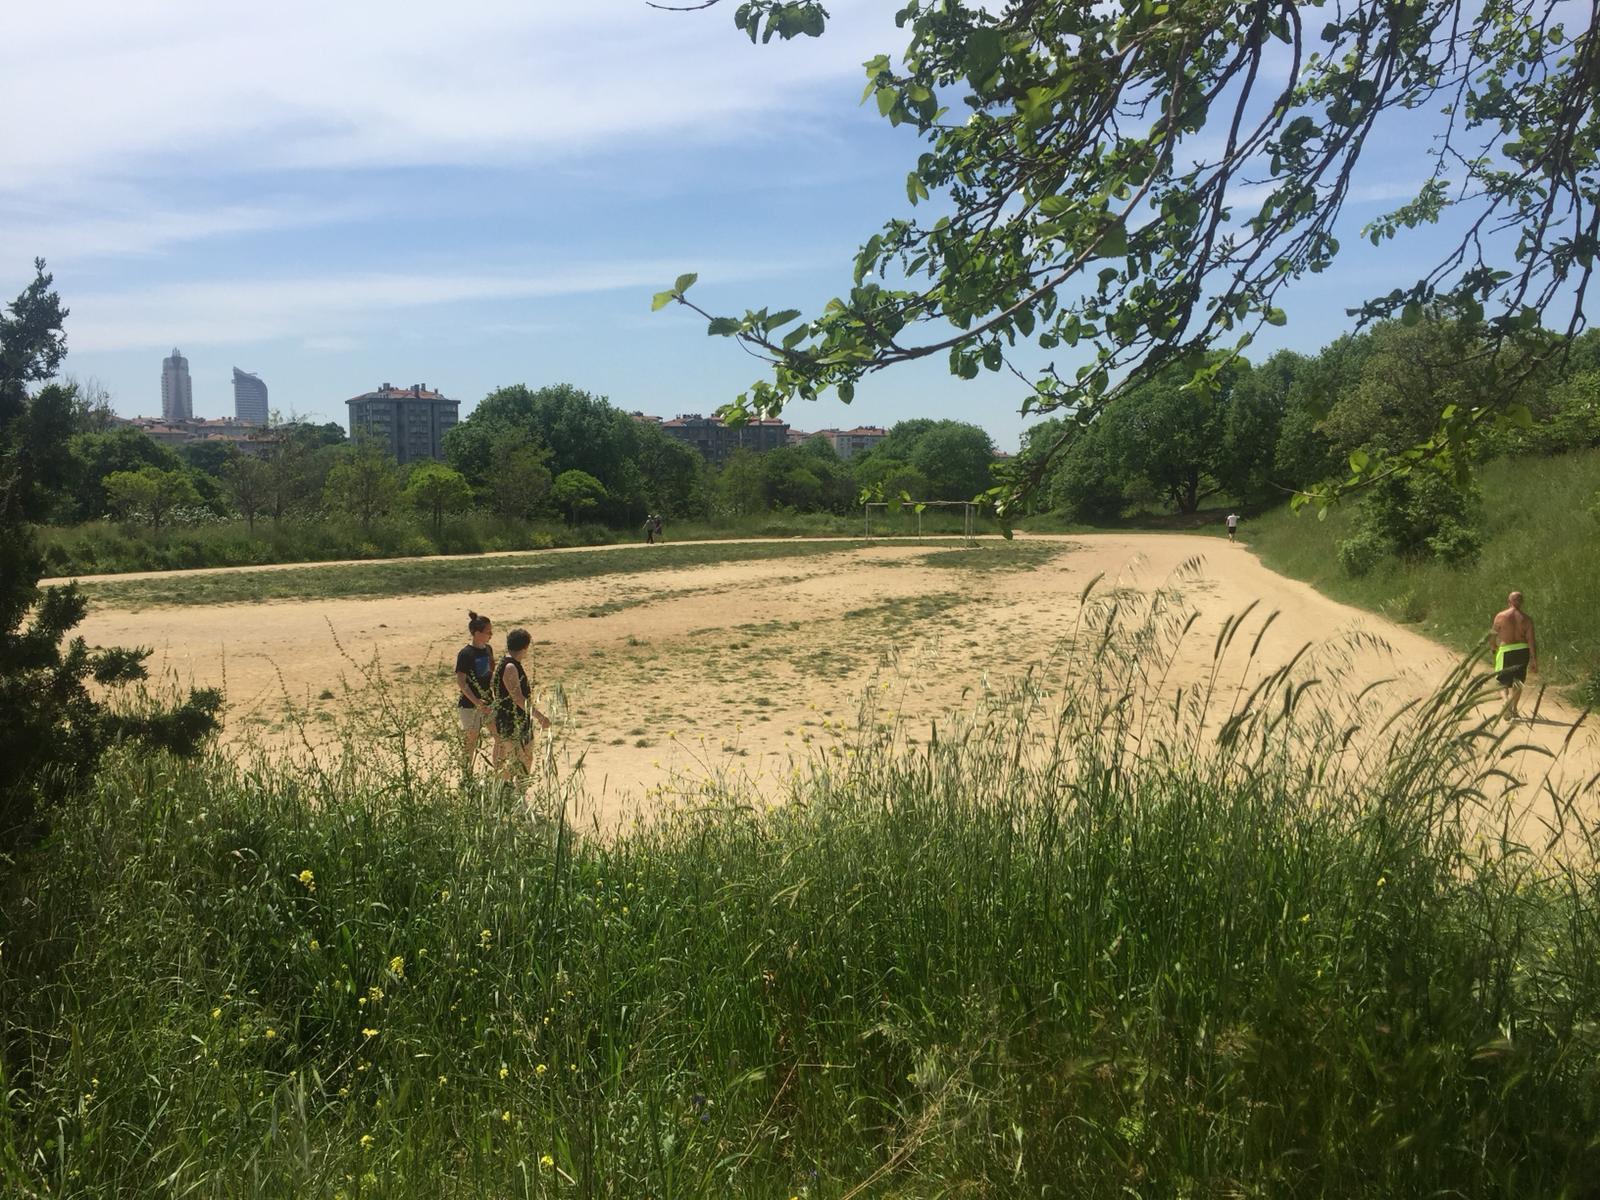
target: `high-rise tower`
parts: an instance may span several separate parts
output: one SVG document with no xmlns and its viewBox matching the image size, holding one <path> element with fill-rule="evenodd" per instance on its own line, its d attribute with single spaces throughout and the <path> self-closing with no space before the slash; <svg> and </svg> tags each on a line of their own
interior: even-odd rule
<svg viewBox="0 0 1600 1200">
<path fill-rule="evenodd" d="M 238 422 L 256 425 L 266 425 L 268 417 L 268 388 L 258 376 L 235 367 L 233 371 L 235 418 Z"/>
<path fill-rule="evenodd" d="M 187 360 L 175 347 L 172 354 L 163 361 L 162 384 L 162 415 L 167 422 L 192 420 L 192 387 Z"/>
</svg>

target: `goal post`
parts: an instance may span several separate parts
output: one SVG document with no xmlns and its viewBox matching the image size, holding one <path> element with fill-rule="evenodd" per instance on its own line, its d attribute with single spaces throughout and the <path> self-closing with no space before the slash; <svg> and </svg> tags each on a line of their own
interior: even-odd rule
<svg viewBox="0 0 1600 1200">
<path fill-rule="evenodd" d="M 924 537 L 924 515 L 931 510 L 939 512 L 961 510 L 961 536 L 965 544 L 972 545 L 975 541 L 975 514 L 978 504 L 970 500 L 947 500 L 941 501 L 903 502 L 895 506 L 889 502 L 872 501 L 864 503 L 864 529 L 866 538 L 891 536 L 891 510 L 896 509 L 905 524 L 906 536 Z M 932 536 L 950 536 L 942 533 L 935 534 Z"/>
</svg>

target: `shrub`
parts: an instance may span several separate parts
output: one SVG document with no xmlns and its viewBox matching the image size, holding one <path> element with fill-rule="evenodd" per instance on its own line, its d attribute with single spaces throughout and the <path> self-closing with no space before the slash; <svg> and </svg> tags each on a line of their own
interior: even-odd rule
<svg viewBox="0 0 1600 1200">
<path fill-rule="evenodd" d="M 1443 517 L 1438 524 L 1437 531 L 1424 540 L 1431 556 L 1439 561 L 1451 564 L 1462 564 L 1476 559 L 1483 547 L 1483 537 L 1479 528 L 1466 526 L 1449 517 Z"/>
<path fill-rule="evenodd" d="M 1390 552 L 1390 547 L 1384 539 L 1370 528 L 1358 527 L 1357 531 L 1350 537 L 1338 542 L 1337 554 L 1340 565 L 1351 577 L 1362 577 L 1370 573 Z"/>
</svg>

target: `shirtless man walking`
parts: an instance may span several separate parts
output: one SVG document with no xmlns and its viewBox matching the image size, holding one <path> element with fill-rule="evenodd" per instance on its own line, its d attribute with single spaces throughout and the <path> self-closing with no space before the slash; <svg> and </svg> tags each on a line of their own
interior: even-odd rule
<svg viewBox="0 0 1600 1200">
<path fill-rule="evenodd" d="M 1508 597 L 1508 607 L 1494 616 L 1492 624 L 1491 647 L 1496 653 L 1495 668 L 1505 702 L 1505 713 L 1513 719 L 1517 718 L 1522 687 L 1529 671 L 1538 672 L 1534 622 L 1522 609 L 1523 596 L 1520 591 L 1512 591 Z"/>
</svg>

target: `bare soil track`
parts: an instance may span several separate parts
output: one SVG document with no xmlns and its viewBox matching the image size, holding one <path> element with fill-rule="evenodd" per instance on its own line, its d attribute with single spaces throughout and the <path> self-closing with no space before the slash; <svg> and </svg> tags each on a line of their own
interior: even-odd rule
<svg viewBox="0 0 1600 1200">
<path fill-rule="evenodd" d="M 1073 626 L 1085 586 L 1140 595 L 1173 583 L 1198 617 L 1164 682 L 1167 689 L 1193 688 L 1213 674 L 1215 635 L 1253 603 L 1242 632 L 1256 650 L 1229 669 L 1219 701 L 1229 703 L 1308 644 L 1337 647 L 1345 665 L 1340 686 L 1355 690 L 1382 678 L 1391 704 L 1427 694 L 1455 667 L 1459 656 L 1405 628 L 1329 600 L 1306 585 L 1272 573 L 1241 546 L 1182 535 L 1109 534 L 983 542 L 967 551 L 949 542 L 889 542 L 812 557 L 704 565 L 638 574 L 613 573 L 482 594 L 155 608 L 131 612 L 96 605 L 82 631 L 93 643 L 152 646 L 154 669 L 182 684 L 226 686 L 230 738 L 305 745 L 331 733 L 341 709 L 369 703 L 378 679 L 436 711 L 441 746 L 452 738 L 452 665 L 469 606 L 495 618 L 498 646 L 509 629 L 525 625 L 536 640 L 529 659 L 543 698 L 561 717 L 551 746 L 558 766 L 582 763 L 586 787 L 602 822 L 681 775 L 725 773 L 771 795 L 799 758 L 835 750 L 837 737 L 860 721 L 864 696 L 879 717 L 892 717 L 913 744 L 938 719 L 970 705 L 975 695 L 1047 658 Z M 1600 767 L 1600 741 L 1567 705 L 1537 695 L 1534 685 L 1523 705 L 1539 717 L 1516 734 L 1531 747 L 1513 761 L 1533 779 L 1551 769 L 1547 755 L 1562 751 L 1555 773 L 1569 782 L 1591 778 Z M 1496 599 L 1484 597 L 1485 629 Z"/>
</svg>

